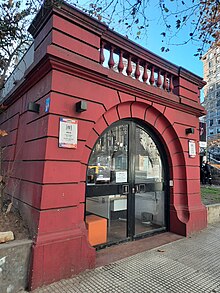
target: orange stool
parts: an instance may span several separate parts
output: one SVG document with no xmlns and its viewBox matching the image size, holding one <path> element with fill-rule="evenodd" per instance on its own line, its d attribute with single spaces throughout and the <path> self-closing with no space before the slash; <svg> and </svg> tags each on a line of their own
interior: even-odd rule
<svg viewBox="0 0 220 293">
<path fill-rule="evenodd" d="M 88 239 L 91 246 L 97 245 L 99 244 L 106 243 L 107 241 L 107 219 L 94 215 L 88 215 L 90 216 L 86 216 L 86 224 L 88 231 Z"/>
</svg>

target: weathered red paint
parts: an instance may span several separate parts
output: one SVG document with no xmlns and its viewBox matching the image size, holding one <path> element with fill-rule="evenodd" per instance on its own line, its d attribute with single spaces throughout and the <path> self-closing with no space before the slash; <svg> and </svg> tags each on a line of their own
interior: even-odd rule
<svg viewBox="0 0 220 293">
<path fill-rule="evenodd" d="M 206 208 L 201 204 L 199 173 L 199 158 L 188 158 L 188 142 L 189 138 L 198 142 L 199 136 L 198 117 L 204 113 L 199 101 L 199 90 L 203 85 L 202 80 L 193 74 L 172 64 L 109 30 L 106 26 L 92 19 L 67 5 L 63 4 L 60 8 L 52 8 L 44 14 L 43 12 L 38 15 L 31 30 L 35 40 L 35 54 L 34 63 L 27 71 L 24 79 L 4 101 L 8 108 L 0 117 L 1 128 L 9 132 L 9 136 L 1 139 L 1 144 L 8 147 L 6 157 L 9 161 L 4 163 L 7 169 L 13 166 L 12 177 L 6 191 L 12 196 L 28 223 L 34 241 L 29 285 L 30 289 L 67 277 L 94 266 L 95 262 L 95 251 L 88 243 L 84 217 L 86 174 L 89 157 L 98 138 L 108 126 L 121 119 L 128 118 L 138 119 L 152 128 L 163 144 L 168 158 L 170 174 L 173 184 L 170 188 L 169 214 L 170 222 L 169 230 L 184 235 L 203 229 L 207 225 Z M 161 89 L 103 67 L 99 62 L 99 49 L 111 41 L 112 45 L 141 59 L 151 61 L 155 71 L 158 67 L 160 72 L 166 72 L 167 77 L 171 75 L 175 86 L 173 93 L 165 91 L 166 85 Z M 67 117 L 77 119 L 79 128 L 77 150 L 58 148 L 59 124 L 60 117 Z M 27 106 L 30 101 L 40 103 L 40 114 L 27 112 Z M 75 104 L 81 100 L 87 100 L 88 110 L 81 113 L 76 113 Z M 184 130 L 189 127 L 196 129 L 194 134 L 187 136 Z M 50 111 L 45 113 L 45 100 L 50 97 Z"/>
<path fill-rule="evenodd" d="M 70 19 L 68 22 L 68 20 L 56 15 L 54 15 L 53 20 L 53 28 L 58 30 L 61 31 L 65 31 L 65 33 L 69 35 L 72 39 L 73 37 L 76 39 L 80 40 L 80 41 L 85 43 L 91 47 L 93 47 L 99 50 L 100 42 L 99 36 L 94 34 L 94 32 L 91 32 L 85 29 L 84 29 L 76 24 L 74 24 Z M 61 45 L 64 47 L 62 43 Z M 73 34 L 74 31 L 74 36 Z"/>
</svg>

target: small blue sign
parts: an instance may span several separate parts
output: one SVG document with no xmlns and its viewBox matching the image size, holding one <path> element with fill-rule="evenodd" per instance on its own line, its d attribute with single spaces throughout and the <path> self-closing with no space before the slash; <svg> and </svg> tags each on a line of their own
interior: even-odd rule
<svg viewBox="0 0 220 293">
<path fill-rule="evenodd" d="M 45 106 L 45 111 L 46 113 L 49 112 L 50 104 L 50 97 L 48 97 L 47 99 L 46 97 Z"/>
</svg>

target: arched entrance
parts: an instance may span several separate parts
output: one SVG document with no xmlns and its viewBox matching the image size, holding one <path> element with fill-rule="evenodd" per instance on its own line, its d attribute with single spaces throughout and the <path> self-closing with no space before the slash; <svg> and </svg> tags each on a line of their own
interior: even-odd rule
<svg viewBox="0 0 220 293">
<path fill-rule="evenodd" d="M 86 207 L 86 221 L 88 229 L 88 236 L 91 245 L 99 247 L 137 238 L 146 236 L 153 233 L 166 231 L 168 223 L 167 211 L 168 203 L 168 192 L 166 188 L 168 180 L 169 169 L 164 148 L 150 127 L 142 123 L 138 120 L 132 119 L 123 119 L 113 124 L 100 136 L 95 145 L 89 160 L 87 172 Z"/>
</svg>

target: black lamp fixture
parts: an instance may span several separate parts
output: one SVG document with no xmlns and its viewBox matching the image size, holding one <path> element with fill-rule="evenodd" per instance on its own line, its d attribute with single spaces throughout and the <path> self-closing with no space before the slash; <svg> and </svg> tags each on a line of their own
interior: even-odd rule
<svg viewBox="0 0 220 293">
<path fill-rule="evenodd" d="M 85 101 L 80 101 L 76 103 L 76 112 L 80 113 L 86 111 L 87 111 L 87 102 Z"/>
<path fill-rule="evenodd" d="M 40 104 L 33 102 L 29 102 L 28 105 L 28 109 L 27 110 L 31 112 L 39 113 L 40 109 Z"/>
<path fill-rule="evenodd" d="M 188 136 L 188 134 L 194 134 L 194 129 L 192 126 L 191 128 L 187 128 L 186 127 L 185 132 Z"/>
</svg>

